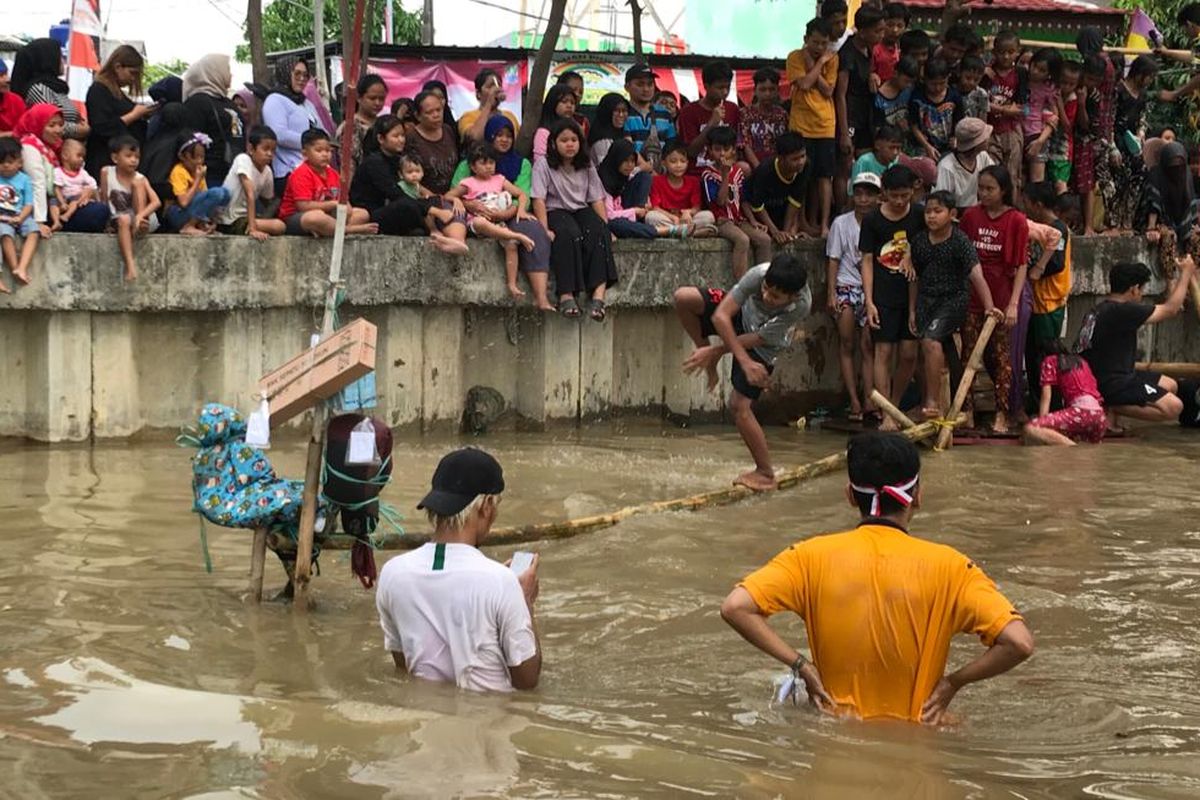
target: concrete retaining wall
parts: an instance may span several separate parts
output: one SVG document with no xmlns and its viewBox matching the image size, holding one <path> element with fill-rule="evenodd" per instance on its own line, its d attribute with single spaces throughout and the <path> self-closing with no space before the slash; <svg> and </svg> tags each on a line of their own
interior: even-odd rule
<svg viewBox="0 0 1200 800">
<path fill-rule="evenodd" d="M 140 280 L 125 285 L 113 237 L 60 234 L 44 244 L 33 267 L 33 284 L 0 299 L 0 435 L 60 441 L 129 436 L 147 428 L 173 428 L 192 420 L 200 404 L 214 399 L 249 410 L 258 377 L 303 349 L 319 319 L 331 243 L 295 238 L 258 243 L 246 237 L 190 238 L 157 234 L 139 245 Z M 567 321 L 512 304 L 503 287 L 501 253 L 492 242 L 474 242 L 471 256 L 455 260 L 434 252 L 424 240 L 371 237 L 346 241 L 344 318 L 364 316 L 379 326 L 377 373 L 382 415 L 394 426 L 453 427 L 460 423 L 468 390 L 475 385 L 495 388 L 519 423 L 538 426 L 633 411 L 719 417 L 728 391 L 727 363 L 720 392 L 710 395 L 678 369 L 690 348 L 670 308 L 671 293 L 678 284 L 730 284 L 727 245 L 719 241 L 618 243 L 616 250 L 621 283 L 611 294 L 608 322 Z M 839 401 L 835 333 L 827 315 L 818 312 L 804 325 L 797 343 L 781 360 L 773 389 L 760 404 L 765 415 L 776 418 Z M 1106 267 L 1117 260 L 1151 260 L 1139 238 L 1109 238 L 1075 242 L 1076 287 L 1070 315 L 1076 324 L 1104 287 Z M 1200 360 L 1195 319 L 1175 320 L 1146 333 L 1145 354 L 1159 360 Z M 824 261 L 820 242 L 794 246 L 809 267 L 819 309 L 823 307 Z"/>
</svg>

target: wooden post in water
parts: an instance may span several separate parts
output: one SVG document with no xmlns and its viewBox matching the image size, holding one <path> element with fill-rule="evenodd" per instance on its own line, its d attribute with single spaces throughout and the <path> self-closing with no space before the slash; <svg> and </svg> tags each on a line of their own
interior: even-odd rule
<svg viewBox="0 0 1200 800">
<path fill-rule="evenodd" d="M 360 65 L 365 6 L 365 0 L 355 0 L 353 44 L 345 77 L 346 98 L 341 146 L 342 159 L 336 225 L 321 332 L 322 338 L 332 333 L 340 281 L 349 206 L 348 188 L 352 178 L 353 165 L 350 157 L 355 129 L 353 122 L 357 101 L 356 84 Z M 308 604 L 307 591 L 312 571 L 312 553 L 322 458 L 328 417 L 325 404 L 321 402 L 314 409 L 307 454 L 305 478 L 294 574 L 294 611 L 305 612 Z"/>
<path fill-rule="evenodd" d="M 266 547 L 268 530 L 264 527 L 254 528 L 254 536 L 252 546 L 252 553 L 250 577 L 250 593 L 255 603 L 261 603 L 264 576 Z"/>
<path fill-rule="evenodd" d="M 982 356 L 998 322 L 994 316 L 988 316 L 984 323 L 974 347 L 964 367 L 963 376 L 957 389 L 950 409 L 947 415 L 947 419 L 956 419 L 972 387 L 975 375 L 982 366 Z M 953 438 L 953 427 L 943 427 L 940 431 L 935 449 L 944 450 Z"/>
<path fill-rule="evenodd" d="M 948 409 L 951 403 L 952 395 L 950 373 L 949 369 L 943 369 L 941 377 L 941 386 L 939 394 L 939 408 Z M 945 448 L 953 447 L 953 436 L 947 442 Z"/>
</svg>

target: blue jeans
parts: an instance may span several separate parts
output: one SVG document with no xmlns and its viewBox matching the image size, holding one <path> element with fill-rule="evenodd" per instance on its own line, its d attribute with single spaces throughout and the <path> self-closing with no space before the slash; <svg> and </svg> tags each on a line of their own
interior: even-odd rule
<svg viewBox="0 0 1200 800">
<path fill-rule="evenodd" d="M 104 232 L 110 218 L 110 210 L 107 204 L 102 202 L 93 202 L 78 208 L 68 221 L 63 226 L 63 232 L 88 233 L 99 233 Z"/>
<path fill-rule="evenodd" d="M 653 174 L 649 172 L 637 171 L 630 178 L 622 192 L 622 208 L 628 208 L 645 207 L 648 203 L 653 178 Z"/>
<path fill-rule="evenodd" d="M 609 231 L 618 238 L 645 239 L 654 239 L 657 235 L 655 227 L 646 223 L 622 218 L 613 218 L 608 221 Z"/>
<path fill-rule="evenodd" d="M 205 190 L 194 195 L 191 203 L 186 207 L 175 205 L 170 206 L 166 213 L 169 228 L 174 231 L 180 230 L 189 222 L 194 220 L 209 221 L 214 213 L 220 208 L 229 204 L 231 198 L 228 190 L 222 186 Z"/>
</svg>

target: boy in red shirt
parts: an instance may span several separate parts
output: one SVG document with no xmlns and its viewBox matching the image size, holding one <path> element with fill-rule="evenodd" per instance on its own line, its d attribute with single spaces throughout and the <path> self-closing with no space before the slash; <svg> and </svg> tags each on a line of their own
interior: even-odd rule
<svg viewBox="0 0 1200 800">
<path fill-rule="evenodd" d="M 695 161 L 702 158 L 709 143 L 708 133 L 720 127 L 729 127 L 736 132 L 740 122 L 738 106 L 727 99 L 730 93 L 734 75 L 731 67 L 724 61 L 711 61 L 704 66 L 701 76 L 705 92 L 704 96 L 698 101 L 687 105 L 679 112 L 677 126 L 681 139 L 687 146 L 688 156 Z M 698 166 L 707 166 L 702 163 Z"/>
<path fill-rule="evenodd" d="M 884 6 L 884 32 L 882 40 L 875 45 L 872 52 L 872 76 L 871 91 L 875 92 L 881 84 L 892 78 L 900 58 L 899 38 L 908 28 L 910 20 L 910 12 L 903 3 L 894 2 Z"/>
<path fill-rule="evenodd" d="M 305 160 L 289 175 L 278 215 L 285 223 L 287 235 L 311 235 L 315 237 L 332 237 L 336 229 L 336 209 L 340 192 L 339 175 L 329 166 L 332 155 L 332 147 L 327 134 L 320 129 L 308 129 L 301 138 L 302 152 Z M 351 208 L 347 219 L 346 234 L 376 234 L 379 226 L 370 220 L 370 213 L 365 209 Z"/>
<path fill-rule="evenodd" d="M 1020 192 L 1024 167 L 1024 137 L 1022 132 L 1023 102 L 1026 89 L 1016 62 L 1020 49 L 1020 38 L 1010 30 L 998 32 L 993 41 L 993 63 L 986 70 L 982 84 L 989 92 L 990 107 L 988 121 L 993 127 L 993 134 L 988 151 L 995 161 L 1007 169 L 1014 182 L 1014 191 Z"/>
<path fill-rule="evenodd" d="M 21 97 L 10 90 L 9 70 L 7 64 L 0 59 L 0 136 L 12 136 L 18 119 L 25 113 L 26 107 Z"/>
<path fill-rule="evenodd" d="M 678 140 L 665 147 L 662 162 L 666 173 L 653 175 L 649 199 L 651 208 L 646 215 L 645 222 L 651 225 L 687 225 L 687 235 L 702 237 L 716 235 L 715 217 L 711 211 L 702 210 L 700 178 L 687 174 L 689 166 L 687 147 Z"/>
</svg>

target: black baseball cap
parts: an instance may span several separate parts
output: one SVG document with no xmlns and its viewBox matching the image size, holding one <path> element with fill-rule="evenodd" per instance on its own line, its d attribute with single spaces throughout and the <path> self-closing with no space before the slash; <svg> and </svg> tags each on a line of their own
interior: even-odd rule
<svg viewBox="0 0 1200 800">
<path fill-rule="evenodd" d="M 418 505 L 418 509 L 431 511 L 440 516 L 447 517 L 457 514 L 465 508 L 479 495 L 494 495 L 502 493 L 505 487 L 502 469 L 494 457 L 480 449 L 468 447 L 451 452 L 441 459 L 432 477 L 432 489 Z"/>
<path fill-rule="evenodd" d="M 639 62 L 628 68 L 625 74 L 625 82 L 628 83 L 633 80 L 641 78 L 646 78 L 657 79 L 658 76 L 653 72 L 647 64 Z"/>
</svg>

